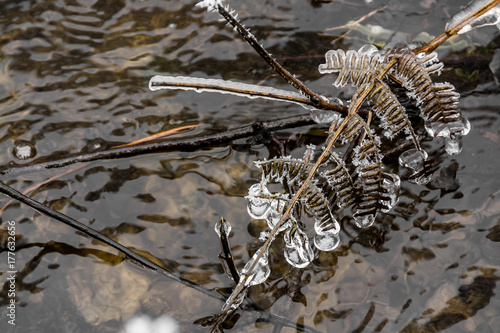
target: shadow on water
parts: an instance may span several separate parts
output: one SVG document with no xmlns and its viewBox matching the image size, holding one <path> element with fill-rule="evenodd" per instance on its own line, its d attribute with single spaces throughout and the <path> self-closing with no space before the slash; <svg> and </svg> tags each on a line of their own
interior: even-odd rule
<svg viewBox="0 0 500 333">
<path fill-rule="evenodd" d="M 155 74 L 184 75 L 228 79 L 288 88 L 234 32 L 218 21 L 219 17 L 194 6 L 197 1 L 136 0 L 42 0 L 38 1 L 2 1 L 0 9 L 0 167 L 24 165 L 107 148 L 179 126 L 198 124 L 188 135 L 199 135 L 250 124 L 259 120 L 304 113 L 301 107 L 221 95 L 186 92 L 149 92 L 148 79 Z M 500 133 L 499 90 L 489 66 L 498 40 L 498 31 L 485 29 L 443 46 L 439 51 L 446 68 L 442 78 L 455 84 L 462 95 L 462 110 L 473 126 L 460 155 L 447 156 L 440 142 L 426 143 L 439 168 L 428 187 L 403 182 L 399 204 L 389 213 L 379 217 L 376 226 L 361 231 L 348 215 L 342 219 L 341 245 L 335 252 L 319 253 L 311 265 L 301 270 L 289 267 L 283 259 L 283 244 L 276 240 L 271 252 L 271 275 L 266 283 L 250 288 L 250 297 L 268 311 L 324 332 L 500 332 L 499 266 L 500 236 L 500 180 L 499 176 Z M 212 227 L 223 215 L 234 227 L 230 238 L 237 267 L 241 268 L 261 244 L 257 237 L 266 225 L 247 216 L 244 195 L 261 176 L 252 161 L 278 156 L 283 144 L 290 155 L 301 156 L 307 144 L 324 142 L 326 127 L 311 126 L 235 141 L 228 145 L 192 152 L 159 153 L 35 172 L 1 180 L 22 191 L 45 181 L 29 196 L 94 228 L 187 279 L 228 296 L 232 286 L 217 257 L 221 249 Z M 1 332 L 117 332 L 130 316 L 145 314 L 153 318 L 164 314 L 172 316 L 186 332 L 206 331 L 192 322 L 220 311 L 222 302 L 134 265 L 121 254 L 16 202 L 2 210 L 0 236 L 2 289 L 0 295 Z M 371 2 L 288 1 L 233 3 L 242 20 L 278 59 L 316 91 L 332 96 L 332 77 L 318 75 L 317 68 L 328 48 L 357 48 L 368 42 L 380 45 L 395 39 L 440 34 L 448 17 L 467 1 Z M 16 233 L 16 296 L 9 297 L 7 247 L 9 221 L 14 221 Z M 373 16 L 341 40 L 332 41 L 347 29 L 327 30 L 356 19 L 389 3 L 393 6 Z M 250 330 L 270 332 L 275 328 L 269 323 L 249 321 L 247 312 L 238 311 L 233 331 Z M 12 298 L 16 301 L 16 326 L 9 325 L 7 306 Z M 353 91 L 345 90 L 339 96 L 349 98 Z M 392 171 L 405 175 L 392 162 Z M 10 201 L 5 197 L 0 203 L 4 207 Z"/>
</svg>

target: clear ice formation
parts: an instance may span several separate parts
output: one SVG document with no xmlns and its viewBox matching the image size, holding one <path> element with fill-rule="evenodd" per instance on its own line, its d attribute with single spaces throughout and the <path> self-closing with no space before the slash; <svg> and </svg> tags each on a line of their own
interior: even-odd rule
<svg viewBox="0 0 500 333">
<path fill-rule="evenodd" d="M 313 121 L 319 124 L 330 124 L 333 122 L 343 117 L 340 113 L 333 111 L 324 110 L 316 109 L 311 109 L 310 111 L 310 115 Z"/>
<path fill-rule="evenodd" d="M 236 310 L 243 301 L 246 295 L 246 290 L 243 291 L 239 293 L 237 293 L 238 288 L 233 288 L 233 293 L 229 296 L 224 305 L 222 308 L 223 313 L 228 308 L 230 308 L 230 312 Z M 237 298 L 233 300 L 234 295 L 236 292 L 237 294 Z"/>
<path fill-rule="evenodd" d="M 427 159 L 428 155 L 425 150 L 409 149 L 401 154 L 399 157 L 399 164 L 404 167 L 417 171 L 421 170 L 424 166 L 424 161 Z"/>
<path fill-rule="evenodd" d="M 258 260 L 257 264 L 254 268 L 250 273 L 248 278 L 245 283 L 245 286 L 250 286 L 260 284 L 266 281 L 270 274 L 270 270 L 268 258 L 268 251 L 267 249 Z M 261 252 L 263 248 L 260 248 L 247 263 L 242 270 L 240 275 L 243 276 L 248 273 L 250 268 L 253 264 Z"/>
<path fill-rule="evenodd" d="M 460 153 L 462 146 L 462 137 L 468 134 L 471 128 L 470 123 L 466 118 L 462 118 L 453 122 L 445 123 L 435 122 L 431 122 L 427 120 L 425 123 L 425 127 L 429 135 L 433 137 L 445 138 L 445 148 L 447 153 L 451 155 Z"/>
<path fill-rule="evenodd" d="M 279 89 L 273 87 L 256 85 L 217 79 L 200 78 L 181 76 L 172 76 L 154 75 L 149 82 L 149 89 L 152 91 L 165 90 L 191 90 L 199 93 L 210 92 L 214 92 L 224 94 L 229 94 L 252 99 L 259 98 L 270 100 L 291 102 L 300 105 L 309 110 L 311 109 L 310 101 L 303 95 L 294 91 Z M 335 100 L 331 100 L 332 103 L 342 105 Z"/>
<path fill-rule="evenodd" d="M 265 195 L 269 196 L 271 193 L 267 191 L 266 192 L 267 188 L 259 183 L 251 186 L 249 190 L 249 193 L 247 197 L 248 201 L 248 207 L 247 205 L 248 212 L 251 217 L 255 219 L 266 219 L 269 213 L 271 206 L 271 200 L 266 198 L 260 197 Z"/>
<path fill-rule="evenodd" d="M 296 230 L 290 231 L 286 230 L 284 237 L 286 249 L 285 250 L 285 258 L 289 264 L 297 268 L 303 268 L 307 266 L 314 258 L 314 252 L 310 246 L 308 236 L 299 228 L 294 229 Z"/>
<path fill-rule="evenodd" d="M 385 173 L 382 182 L 382 186 L 385 192 L 382 201 L 385 207 L 380 210 L 385 213 L 389 212 L 397 203 L 399 200 L 400 181 L 400 177 L 396 174 L 390 173 Z"/>
<path fill-rule="evenodd" d="M 319 250 L 324 251 L 331 251 L 335 249 L 339 245 L 340 241 L 339 235 L 339 231 L 326 224 L 322 224 L 320 220 L 316 220 L 314 226 L 315 233 L 314 240 L 315 247 Z"/>
<path fill-rule="evenodd" d="M 353 217 L 354 217 L 355 223 L 359 228 L 367 228 L 371 226 L 375 221 L 375 216 L 372 214 L 368 214 L 366 215 L 355 213 Z"/>
<path fill-rule="evenodd" d="M 495 25 L 500 29 L 500 6 L 496 6 L 489 11 L 474 20 L 462 28 L 457 34 L 462 34 L 474 29 L 486 26 Z M 487 4 L 490 0 L 476 0 L 470 2 L 465 8 L 450 18 L 446 25 L 445 29 L 450 30 L 454 26 L 465 18 L 478 10 Z"/>
<path fill-rule="evenodd" d="M 224 232 L 226 237 L 229 237 L 229 235 L 231 231 L 231 224 L 224 219 L 222 217 L 216 224 L 214 229 L 220 239 L 221 235 L 220 231 L 221 229 L 221 225 L 222 223 L 222 228 Z"/>
</svg>

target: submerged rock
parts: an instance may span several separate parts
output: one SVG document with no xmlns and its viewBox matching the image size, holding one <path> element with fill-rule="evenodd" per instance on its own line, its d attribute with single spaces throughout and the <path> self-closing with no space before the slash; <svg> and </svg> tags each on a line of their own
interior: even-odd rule
<svg viewBox="0 0 500 333">
<path fill-rule="evenodd" d="M 79 264 L 67 275 L 68 291 L 71 300 L 76 307 L 87 322 L 93 325 L 97 325 L 112 320 L 125 320 L 140 309 L 142 303 L 151 283 L 150 279 L 129 265 L 121 264 L 116 266 L 104 263 L 94 263 L 90 266 L 87 258 L 78 258 L 84 260 Z"/>
</svg>

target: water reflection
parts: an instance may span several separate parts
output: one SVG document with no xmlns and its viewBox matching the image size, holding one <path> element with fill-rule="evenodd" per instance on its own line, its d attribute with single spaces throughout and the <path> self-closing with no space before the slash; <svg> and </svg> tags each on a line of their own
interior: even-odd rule
<svg viewBox="0 0 500 333">
<path fill-rule="evenodd" d="M 0 16 L 0 166 L 20 165 L 105 149 L 179 126 L 201 124 L 190 135 L 210 133 L 278 116 L 303 113 L 301 108 L 264 101 L 242 100 L 236 97 L 179 92 L 149 93 L 146 83 L 153 74 L 190 75 L 229 79 L 288 87 L 223 23 L 217 23 L 218 17 L 193 8 L 195 1 L 132 0 L 108 1 L 93 0 L 41 1 L 2 1 Z M 439 168 L 431 185 L 425 187 L 403 183 L 400 203 L 368 230 L 358 230 L 348 213 L 342 220 L 342 244 L 334 252 L 318 252 L 315 260 L 303 270 L 289 267 L 283 257 L 284 242 L 276 241 L 270 252 L 271 275 L 267 283 L 250 288 L 250 296 L 267 311 L 320 331 L 429 332 L 448 330 L 455 332 L 499 332 L 498 267 L 500 201 L 498 171 L 500 114 L 498 110 L 498 85 L 484 88 L 477 82 L 464 84 L 464 109 L 473 126 L 460 156 L 442 156 L 441 144 L 427 144 Z M 265 226 L 247 216 L 244 194 L 261 176 L 252 161 L 277 156 L 283 148 L 293 156 L 301 156 L 307 143 L 321 143 L 325 138 L 324 127 L 297 129 L 201 151 L 158 153 L 117 160 L 92 162 L 62 169 L 48 170 L 2 179 L 22 191 L 41 184 L 28 195 L 93 227 L 190 280 L 228 296 L 232 283 L 225 275 L 217 257 L 221 249 L 212 226 L 223 216 L 234 226 L 230 239 L 236 264 L 240 270 L 261 244 L 257 237 Z M 1 214 L 0 242 L 3 253 L 0 273 L 5 277 L 6 221 L 16 221 L 17 314 L 19 331 L 114 332 L 133 314 L 146 314 L 155 319 L 164 313 L 174 317 L 185 331 L 207 331 L 193 324 L 195 320 L 219 312 L 222 302 L 135 266 L 115 251 L 13 201 Z M 374 10 L 358 4 L 277 1 L 234 4 L 244 21 L 282 63 L 318 91 L 330 95 L 333 78 L 318 76 L 317 67 L 327 49 L 339 46 L 355 49 L 368 41 L 359 33 L 334 45 L 324 29 Z M 439 34 L 449 13 L 465 2 L 438 1 L 431 12 L 418 1 L 393 10 L 385 28 Z M 258 323 L 252 311 L 240 311 L 233 320 L 234 332 L 258 327 L 261 332 L 273 331 L 274 324 Z M 0 295 L 1 312 L 0 331 L 11 332 L 13 328 L 6 322 L 7 284 L 3 283 Z M 485 61 L 481 84 L 495 84 Z M 461 80 L 450 71 L 446 80 Z M 466 56 L 461 53 L 451 53 L 450 58 Z M 373 1 L 373 6 L 384 5 L 384 1 Z M 479 40 L 488 39 L 482 35 L 474 35 Z M 461 66 L 451 61 L 445 65 Z"/>
</svg>

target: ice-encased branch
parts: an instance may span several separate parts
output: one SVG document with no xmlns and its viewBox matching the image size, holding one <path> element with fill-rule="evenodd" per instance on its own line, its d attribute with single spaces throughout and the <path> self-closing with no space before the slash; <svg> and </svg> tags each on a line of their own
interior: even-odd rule
<svg viewBox="0 0 500 333">
<path fill-rule="evenodd" d="M 457 34 L 465 32 L 466 31 L 460 32 L 466 27 L 479 18 L 480 19 L 489 11 L 494 9 L 500 5 L 500 0 L 477 0 L 472 2 L 462 11 L 458 13 L 449 20 L 446 26 L 446 31 L 441 34 L 425 45 L 412 51 L 418 54 L 423 52 L 430 53 L 451 37 Z M 477 27 L 487 25 L 476 21 Z"/>
<path fill-rule="evenodd" d="M 309 110 L 315 106 L 308 98 L 301 94 L 296 92 L 269 87 L 217 79 L 196 78 L 181 76 L 168 76 L 156 75 L 150 79 L 149 88 L 152 92 L 163 89 L 171 89 L 192 90 L 198 92 L 214 92 L 226 94 L 230 94 L 250 98 L 259 98 L 296 103 Z"/>
<path fill-rule="evenodd" d="M 474 29 L 485 26 L 496 25 L 500 30 L 500 6 L 497 6 L 491 9 L 487 12 L 478 17 L 458 31 L 458 34 L 462 34 Z M 450 18 L 446 25 L 446 30 L 449 30 L 455 25 L 481 9 L 487 5 L 491 0 L 476 0 L 471 2 L 462 10 Z"/>
</svg>

